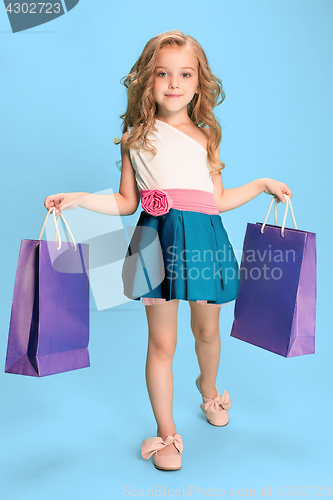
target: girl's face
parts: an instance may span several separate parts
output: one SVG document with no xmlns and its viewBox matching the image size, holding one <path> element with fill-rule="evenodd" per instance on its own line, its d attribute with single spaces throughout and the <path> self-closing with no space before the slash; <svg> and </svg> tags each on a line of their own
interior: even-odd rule
<svg viewBox="0 0 333 500">
<path fill-rule="evenodd" d="M 199 82 L 198 77 L 198 67 L 197 58 L 190 52 L 186 46 L 176 46 L 164 46 L 160 51 L 157 58 L 155 72 L 155 79 L 153 95 L 158 105 L 158 115 L 169 117 L 173 115 L 187 113 L 187 106 L 197 91 Z"/>
</svg>

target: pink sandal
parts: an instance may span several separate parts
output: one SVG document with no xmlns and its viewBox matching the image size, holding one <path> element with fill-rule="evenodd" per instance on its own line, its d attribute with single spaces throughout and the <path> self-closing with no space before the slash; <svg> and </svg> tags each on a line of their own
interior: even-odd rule
<svg viewBox="0 0 333 500">
<path fill-rule="evenodd" d="M 225 390 L 222 397 L 220 395 L 218 390 L 216 386 L 215 387 L 217 391 L 217 396 L 212 399 L 206 398 L 202 395 L 201 390 L 199 379 L 200 375 L 196 378 L 196 385 L 199 391 L 202 396 L 203 402 L 200 406 L 209 423 L 215 426 L 226 426 L 229 420 L 229 415 L 228 411 L 230 410 L 231 404 L 229 393 Z"/>
<path fill-rule="evenodd" d="M 143 440 L 141 454 L 144 459 L 147 460 L 153 455 L 154 455 L 153 459 L 155 468 L 162 470 L 178 470 L 182 468 L 182 457 L 183 443 L 182 439 L 180 435 L 176 433 L 174 436 L 167 436 L 165 441 L 160 437 L 148 438 Z M 166 446 L 172 443 L 178 451 L 178 455 L 159 455 L 158 451 L 162 449 Z"/>
</svg>

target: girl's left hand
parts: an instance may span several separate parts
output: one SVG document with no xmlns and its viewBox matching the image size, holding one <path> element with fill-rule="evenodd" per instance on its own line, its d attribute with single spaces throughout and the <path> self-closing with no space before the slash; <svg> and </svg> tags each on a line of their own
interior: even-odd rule
<svg viewBox="0 0 333 500">
<path fill-rule="evenodd" d="M 265 178 L 265 187 L 264 192 L 267 194 L 273 195 L 278 202 L 282 201 L 284 204 L 286 200 L 284 194 L 288 195 L 291 198 L 293 194 L 292 192 L 286 184 L 282 182 L 273 179 Z"/>
</svg>

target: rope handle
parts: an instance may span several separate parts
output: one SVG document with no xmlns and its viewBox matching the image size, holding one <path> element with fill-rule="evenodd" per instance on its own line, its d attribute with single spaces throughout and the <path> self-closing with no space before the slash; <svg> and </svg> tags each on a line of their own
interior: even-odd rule
<svg viewBox="0 0 333 500">
<path fill-rule="evenodd" d="M 286 219 L 287 215 L 288 207 L 290 207 L 290 210 L 295 229 L 297 229 L 296 221 L 295 219 L 290 197 L 288 195 L 284 194 L 286 201 L 286 206 L 282 224 L 281 231 L 281 236 L 284 237 L 284 232 Z M 262 235 L 264 231 L 264 230 L 272 205 L 275 199 L 274 213 L 275 217 L 275 224 L 277 227 L 277 205 L 278 201 L 276 198 L 272 198 L 271 202 L 268 209 L 264 222 L 262 225 L 261 230 Z"/>
<path fill-rule="evenodd" d="M 56 217 L 55 211 L 56 209 L 55 207 L 51 207 L 46 215 L 38 240 L 41 240 L 42 235 L 49 215 L 52 212 L 55 228 L 55 234 L 54 241 L 58 241 L 58 245 L 57 250 L 59 251 L 61 248 L 61 239 L 58 224 L 59 217 Z M 63 221 L 71 238 L 73 242 L 74 247 L 74 251 L 77 251 L 77 245 L 74 238 L 72 233 L 66 221 L 61 212 L 59 214 Z"/>
</svg>

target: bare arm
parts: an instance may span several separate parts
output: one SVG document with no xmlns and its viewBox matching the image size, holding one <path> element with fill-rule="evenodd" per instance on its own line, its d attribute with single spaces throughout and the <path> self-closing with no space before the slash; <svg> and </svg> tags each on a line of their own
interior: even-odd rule
<svg viewBox="0 0 333 500">
<path fill-rule="evenodd" d="M 279 201 L 285 202 L 284 194 L 287 194 L 291 199 L 292 195 L 292 192 L 287 185 L 282 182 L 268 178 L 263 178 L 257 179 L 239 187 L 228 189 L 223 189 L 222 174 L 212 174 L 212 181 L 214 185 L 214 197 L 219 213 L 228 211 L 238 207 L 248 202 L 263 192 L 273 195 Z M 216 157 L 219 158 L 219 148 L 216 149 Z"/>
<path fill-rule="evenodd" d="M 115 193 L 107 195 L 100 195 L 81 192 L 71 193 L 60 193 L 55 195 L 51 195 L 46 198 L 44 204 L 47 209 L 55 206 L 58 211 L 79 207 L 107 215 L 130 215 L 136 212 L 140 199 L 140 195 L 136 184 L 134 171 L 131 163 L 129 154 L 125 146 L 128 135 L 127 131 L 123 136 L 121 142 L 122 169 L 119 193 Z"/>
<path fill-rule="evenodd" d="M 287 194 L 291 199 L 292 193 L 288 186 L 282 182 L 268 178 L 260 178 L 239 187 L 228 189 L 222 189 L 222 193 L 217 198 L 216 202 L 219 212 L 225 212 L 241 206 L 254 198 L 263 192 L 273 195 L 277 201 L 285 203 L 285 199 L 284 194 Z M 216 183 L 222 183 L 222 177 L 220 177 Z"/>
<path fill-rule="evenodd" d="M 231 210 L 240 206 L 246 203 L 254 198 L 263 192 L 264 192 L 266 186 L 263 178 L 257 179 L 239 187 L 228 189 L 222 189 L 222 193 L 217 201 L 217 205 L 219 212 L 225 212 Z M 222 176 L 221 179 L 222 182 Z"/>
</svg>

